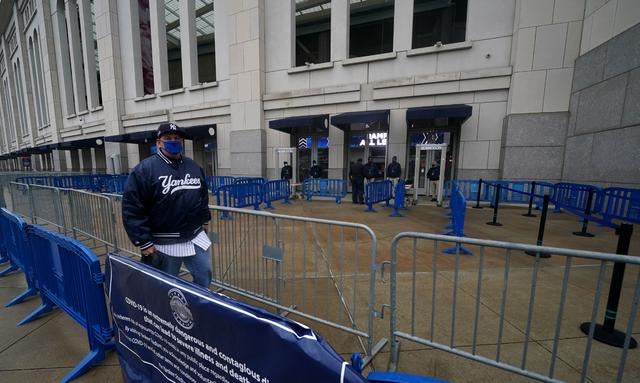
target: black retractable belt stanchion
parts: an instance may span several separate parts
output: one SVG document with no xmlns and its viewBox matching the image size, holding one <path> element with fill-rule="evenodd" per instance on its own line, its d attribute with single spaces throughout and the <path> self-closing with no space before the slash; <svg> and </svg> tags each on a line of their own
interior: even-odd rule
<svg viewBox="0 0 640 383">
<path fill-rule="evenodd" d="M 543 243 L 543 240 L 546 222 L 548 208 L 549 200 L 549 195 L 545 194 L 543 198 L 543 204 L 540 221 L 538 235 L 536 245 L 540 247 Z M 540 258 L 549 258 L 552 256 L 547 253 L 540 253 Z M 525 253 L 532 256 L 536 256 L 537 252 L 525 251 Z"/>
<path fill-rule="evenodd" d="M 625 333 L 615 330 L 615 324 L 623 281 L 626 264 L 615 262 L 614 266 L 603 325 L 595 324 L 594 335 L 594 339 L 609 345 L 621 348 L 624 347 Z M 633 225 L 629 224 L 621 224 L 616 233 L 619 237 L 616 253 L 624 255 L 628 254 L 629 247 L 633 230 Z M 588 335 L 590 326 L 590 322 L 586 322 L 579 325 L 582 332 Z M 633 349 L 637 347 L 637 341 L 631 337 L 628 348 Z"/>
<path fill-rule="evenodd" d="M 494 203 L 493 220 L 490 222 L 485 223 L 488 225 L 497 226 L 502 226 L 502 224 L 497 222 L 498 211 L 499 205 L 500 196 L 501 188 L 501 184 L 497 184 L 496 186 L 495 199 Z"/>
<path fill-rule="evenodd" d="M 584 212 L 585 216 L 583 219 L 582 230 L 577 232 L 572 233 L 577 236 L 588 237 L 593 237 L 596 235 L 587 232 L 588 226 L 588 222 L 589 222 L 588 218 L 591 212 L 591 208 L 593 196 L 593 188 L 590 188 L 588 192 L 587 202 L 585 208 Z"/>
<path fill-rule="evenodd" d="M 528 210 L 526 214 L 522 214 L 522 216 L 529 217 L 534 217 L 537 215 L 532 214 L 533 198 L 534 200 L 535 190 L 535 181 L 532 181 L 531 183 L 530 196 L 528 206 Z"/>
<path fill-rule="evenodd" d="M 482 178 L 480 178 L 478 184 L 478 189 L 477 193 L 476 204 L 473 208 L 478 209 L 482 209 L 482 207 L 480 205 L 481 194 L 482 188 Z"/>
</svg>

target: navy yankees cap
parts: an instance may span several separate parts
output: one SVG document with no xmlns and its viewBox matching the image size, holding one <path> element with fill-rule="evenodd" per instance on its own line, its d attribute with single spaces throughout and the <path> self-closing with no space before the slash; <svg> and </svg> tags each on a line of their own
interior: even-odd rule
<svg viewBox="0 0 640 383">
<path fill-rule="evenodd" d="M 160 138 L 163 134 L 170 133 L 175 133 L 179 134 L 182 138 L 187 138 L 188 136 L 186 132 L 176 124 L 171 122 L 166 122 L 168 123 L 164 123 L 160 124 L 157 130 L 157 138 Z"/>
</svg>

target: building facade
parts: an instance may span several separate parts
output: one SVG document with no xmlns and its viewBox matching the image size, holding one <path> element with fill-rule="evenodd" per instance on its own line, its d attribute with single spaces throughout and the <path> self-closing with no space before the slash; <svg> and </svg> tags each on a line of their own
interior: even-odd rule
<svg viewBox="0 0 640 383">
<path fill-rule="evenodd" d="M 191 133 L 185 150 L 203 166 L 207 175 L 224 175 L 277 177 L 284 161 L 293 164 L 296 181 L 305 178 L 314 159 L 322 167 L 324 177 L 345 178 L 351 162 L 370 157 L 382 172 L 396 155 L 406 178 L 422 181 L 432 159 L 441 157 L 421 144 L 446 144 L 446 176 L 459 179 L 486 178 L 560 180 L 636 186 L 640 183 L 640 74 L 640 2 L 631 0 L 87 0 L 0 0 L 0 169 L 21 169 L 126 173 L 153 150 L 153 132 L 160 122 L 173 121 Z"/>
</svg>

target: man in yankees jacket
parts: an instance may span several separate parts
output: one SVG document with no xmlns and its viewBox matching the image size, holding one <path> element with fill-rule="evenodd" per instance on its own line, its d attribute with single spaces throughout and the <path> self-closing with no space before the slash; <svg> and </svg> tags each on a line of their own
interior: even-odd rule
<svg viewBox="0 0 640 383">
<path fill-rule="evenodd" d="M 131 241 L 141 249 L 142 261 L 172 275 L 177 275 L 183 262 L 193 277 L 193 282 L 208 289 L 212 276 L 212 262 L 208 249 L 212 245 L 207 235 L 208 226 L 211 216 L 208 207 L 208 191 L 203 170 L 196 162 L 182 154 L 186 132 L 173 123 L 163 123 L 158 127 L 156 135 L 157 153 L 139 163 L 133 170 L 127 180 L 122 201 L 122 213 L 125 229 Z"/>
</svg>

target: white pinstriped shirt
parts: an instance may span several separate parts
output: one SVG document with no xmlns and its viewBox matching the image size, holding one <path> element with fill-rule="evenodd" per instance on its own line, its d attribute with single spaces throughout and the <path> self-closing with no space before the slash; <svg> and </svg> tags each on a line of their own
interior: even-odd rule
<svg viewBox="0 0 640 383">
<path fill-rule="evenodd" d="M 189 241 L 185 242 L 170 244 L 154 244 L 155 248 L 159 251 L 170 256 L 179 257 L 186 257 L 195 255 L 195 245 L 202 249 L 206 251 L 211 246 L 211 242 L 204 230 L 203 229 L 196 237 Z"/>
</svg>

